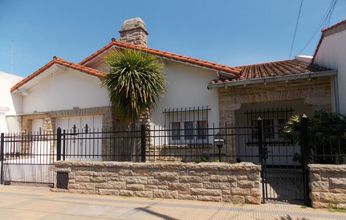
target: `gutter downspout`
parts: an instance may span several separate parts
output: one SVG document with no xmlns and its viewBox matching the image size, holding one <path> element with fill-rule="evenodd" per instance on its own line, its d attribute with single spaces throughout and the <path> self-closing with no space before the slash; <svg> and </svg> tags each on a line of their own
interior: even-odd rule
<svg viewBox="0 0 346 220">
<path fill-rule="evenodd" d="M 336 113 L 340 113 L 339 98 L 338 82 L 337 78 L 338 80 L 337 74 L 333 77 L 334 83 L 333 81 L 334 87 L 333 85 L 334 89 L 334 93 L 335 105 L 335 111 Z"/>
</svg>

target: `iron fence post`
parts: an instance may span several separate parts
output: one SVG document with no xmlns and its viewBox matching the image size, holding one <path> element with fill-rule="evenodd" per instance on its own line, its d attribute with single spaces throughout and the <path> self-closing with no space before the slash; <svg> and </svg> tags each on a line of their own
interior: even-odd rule
<svg viewBox="0 0 346 220">
<path fill-rule="evenodd" d="M 0 152 L 1 156 L 0 154 L 1 166 L 1 172 L 0 176 L 1 174 L 0 179 L 1 180 L 0 184 L 2 184 L 3 186 L 4 182 L 4 169 L 3 165 L 4 157 L 4 133 L 1 133 L 1 147 Z"/>
<path fill-rule="evenodd" d="M 141 162 L 146 162 L 146 128 L 145 124 L 141 124 Z"/>
<path fill-rule="evenodd" d="M 309 178 L 308 161 L 309 155 L 308 136 L 308 120 L 307 115 L 303 114 L 301 122 L 301 160 L 303 179 L 304 201 L 305 206 L 310 206 L 310 202 L 309 193 L 310 193 L 309 186 Z"/>
<path fill-rule="evenodd" d="M 57 161 L 60 161 L 61 159 L 61 140 L 62 132 L 60 126 L 57 130 Z"/>
<path fill-rule="evenodd" d="M 62 138 L 62 143 L 63 157 L 64 162 L 65 160 L 65 156 L 66 152 L 65 145 L 66 132 L 64 128 Z"/>
<path fill-rule="evenodd" d="M 261 166 L 261 170 L 262 188 L 262 202 L 265 203 L 265 174 L 264 176 L 265 169 L 264 171 L 265 167 L 264 160 L 265 160 L 264 156 L 263 143 L 263 121 L 260 116 L 257 120 L 257 126 L 258 138 L 257 136 L 258 142 L 258 149 L 259 159 Z"/>
</svg>

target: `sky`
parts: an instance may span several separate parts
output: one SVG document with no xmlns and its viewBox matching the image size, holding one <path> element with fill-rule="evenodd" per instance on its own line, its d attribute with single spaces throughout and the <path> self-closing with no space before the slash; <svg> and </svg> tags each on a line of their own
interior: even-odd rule
<svg viewBox="0 0 346 220">
<path fill-rule="evenodd" d="M 119 38 L 119 30 L 124 20 L 133 17 L 140 17 L 144 20 L 149 33 L 149 47 L 232 66 L 236 66 L 271 61 L 289 59 L 290 49 L 301 0 L 172 0 L 168 1 L 160 0 L 57 0 L 0 0 L 0 71 L 26 76 L 32 73 L 50 61 L 54 55 L 72 62 L 78 62 L 109 43 L 112 37 Z M 315 49 L 320 36 L 321 22 L 330 6 L 332 0 L 304 0 L 292 55 L 302 54 L 313 55 Z M 330 20 L 331 25 L 346 18 L 346 0 L 338 0 Z M 311 43 L 302 51 L 309 41 Z"/>
</svg>

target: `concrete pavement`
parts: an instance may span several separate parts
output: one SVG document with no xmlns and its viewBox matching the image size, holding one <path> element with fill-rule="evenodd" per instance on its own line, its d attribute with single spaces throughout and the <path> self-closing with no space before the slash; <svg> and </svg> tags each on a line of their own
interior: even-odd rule
<svg viewBox="0 0 346 220">
<path fill-rule="evenodd" d="M 107 196 L 93 195 L 86 195 L 51 192 L 49 188 L 39 187 L 15 186 L 0 186 L 0 219 L 50 219 L 55 220 L 97 219 L 127 219 L 131 220 L 140 219 L 166 219 L 170 220 L 183 219 L 270 219 L 287 220 L 290 218 L 282 218 L 288 215 L 295 219 L 303 220 L 303 218 L 311 220 L 316 219 L 335 219 L 339 220 L 346 219 L 346 213 L 331 212 L 327 210 L 319 210 L 293 205 L 272 204 L 258 205 L 235 205 L 227 203 L 222 203 L 158 199 Z"/>
</svg>

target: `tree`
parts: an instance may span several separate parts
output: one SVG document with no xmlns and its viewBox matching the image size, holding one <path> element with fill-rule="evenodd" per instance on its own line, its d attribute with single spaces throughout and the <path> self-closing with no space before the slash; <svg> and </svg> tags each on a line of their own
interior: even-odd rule
<svg viewBox="0 0 346 220">
<path fill-rule="evenodd" d="M 119 119 L 121 126 L 126 125 L 131 121 L 131 133 L 130 140 L 119 136 L 118 139 L 123 139 L 117 147 L 121 150 L 123 157 L 119 158 L 121 160 L 128 160 L 130 155 L 130 160 L 139 160 L 136 157 L 138 151 L 139 143 L 135 143 L 140 139 L 136 138 L 135 125 L 139 118 L 148 116 L 150 112 L 155 106 L 160 95 L 164 93 L 165 90 L 166 78 L 163 72 L 163 63 L 155 56 L 144 53 L 136 50 L 125 49 L 112 51 L 105 59 L 105 63 L 110 67 L 110 72 L 101 79 L 102 83 L 107 89 L 112 107 L 113 121 L 113 129 L 120 126 L 115 123 L 115 117 Z M 128 143 L 130 147 L 125 147 Z"/>
<path fill-rule="evenodd" d="M 130 121 L 134 124 L 138 118 L 151 109 L 156 106 L 156 103 L 160 95 L 164 93 L 165 89 L 166 79 L 163 73 L 163 64 L 157 57 L 135 50 L 126 49 L 124 50 L 117 50 L 112 52 L 106 57 L 105 62 L 110 68 L 110 72 L 102 78 L 102 84 L 107 88 L 112 106 L 123 121 Z"/>
<path fill-rule="evenodd" d="M 312 158 L 310 162 L 323 163 L 340 163 L 345 162 L 343 157 L 346 153 L 346 119 L 343 115 L 335 113 L 331 113 L 324 111 L 316 111 L 312 117 L 308 119 L 308 148 Z M 294 144 L 300 144 L 301 140 L 301 122 L 302 116 L 298 115 L 293 115 L 284 127 L 282 131 L 282 137 L 288 140 L 292 140 Z M 297 154 L 295 159 L 300 160 L 300 156 L 301 155 Z"/>
</svg>

